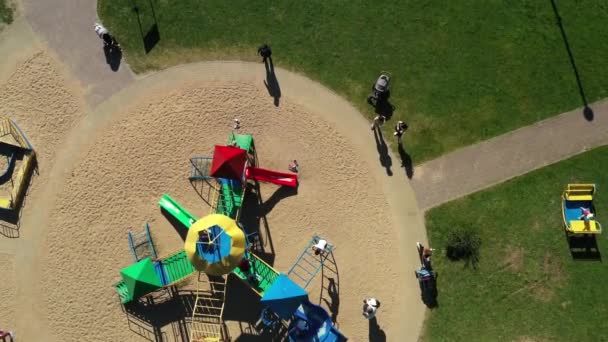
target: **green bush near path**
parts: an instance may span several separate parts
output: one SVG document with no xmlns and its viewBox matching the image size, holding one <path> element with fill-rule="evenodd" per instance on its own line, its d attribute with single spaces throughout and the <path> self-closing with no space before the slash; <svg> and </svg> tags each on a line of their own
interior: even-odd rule
<svg viewBox="0 0 608 342">
<path fill-rule="evenodd" d="M 394 76 L 391 100 L 396 108 L 394 118 L 384 127 L 386 139 L 392 139 L 392 127 L 397 119 L 404 119 L 411 126 L 404 139 L 406 149 L 416 164 L 456 149 L 583 105 L 581 97 L 550 0 L 487 1 L 483 0 L 436 1 L 407 0 L 375 2 L 354 0 L 309 1 L 183 0 L 178 1 L 158 0 L 98 0 L 98 10 L 104 24 L 117 36 L 125 50 L 127 60 L 136 73 L 199 60 L 224 59 L 259 61 L 256 51 L 258 45 L 266 41 L 273 47 L 275 65 L 302 72 L 330 87 L 351 101 L 371 119 L 374 111 L 365 101 L 372 85 L 381 70 L 389 70 Z M 606 57 L 608 53 L 608 24 L 608 3 L 604 0 L 570 1 L 556 0 L 588 102 L 608 96 Z M 148 55 L 144 53 L 143 38 L 157 22 L 160 40 Z M 393 161 L 393 169 L 398 167 L 399 161 Z M 137 4 L 139 16 L 132 8 Z"/>
<path fill-rule="evenodd" d="M 430 311 L 425 326 L 425 341 L 603 341 L 608 335 L 608 306 L 605 302 L 608 271 L 604 261 L 573 260 L 564 232 L 561 210 L 561 193 L 568 183 L 596 183 L 598 191 L 595 199 L 598 221 L 608 227 L 608 175 L 605 171 L 608 166 L 608 147 L 601 147 L 591 151 L 433 209 L 426 213 L 426 225 L 431 246 L 436 249 L 433 258 L 433 266 L 438 272 L 439 307 Z M 450 232 L 460 228 L 475 229 L 481 239 L 479 261 L 476 268 L 465 266 L 465 262 L 452 262 L 446 256 L 445 250 Z M 608 233 L 605 232 L 596 239 L 603 259 L 608 258 Z"/>
<path fill-rule="evenodd" d="M 3 24 L 8 24 L 12 23 L 13 19 L 13 13 L 14 11 L 9 0 L 0 0 L 0 25 Z"/>
</svg>

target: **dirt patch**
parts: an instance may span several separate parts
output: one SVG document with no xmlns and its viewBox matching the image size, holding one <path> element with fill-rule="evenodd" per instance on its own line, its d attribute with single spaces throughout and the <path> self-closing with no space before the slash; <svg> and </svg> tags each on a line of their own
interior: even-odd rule
<svg viewBox="0 0 608 342">
<path fill-rule="evenodd" d="M 513 340 L 513 342 L 543 342 L 547 340 L 543 338 L 542 338 L 526 336 L 521 336 Z"/>
<path fill-rule="evenodd" d="M 523 269 L 525 252 L 523 247 L 517 247 L 509 245 L 506 249 L 505 256 L 503 263 L 503 267 L 507 270 L 514 272 L 518 272 Z"/>
<path fill-rule="evenodd" d="M 562 264 L 548 251 L 546 251 L 543 257 L 542 272 L 544 280 L 534 287 L 531 292 L 534 298 L 546 302 L 551 300 L 555 293 L 555 289 L 561 285 L 564 281 L 565 277 Z"/>
</svg>

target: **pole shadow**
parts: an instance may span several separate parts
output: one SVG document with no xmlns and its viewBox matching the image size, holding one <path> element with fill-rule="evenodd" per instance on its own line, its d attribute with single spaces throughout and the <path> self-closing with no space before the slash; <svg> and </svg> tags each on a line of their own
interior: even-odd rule
<svg viewBox="0 0 608 342">
<path fill-rule="evenodd" d="M 281 95 L 281 90 L 276 75 L 274 68 L 273 62 L 271 57 L 267 57 L 264 61 L 266 72 L 266 80 L 263 82 L 270 96 L 274 98 L 274 105 L 278 107 Z"/>
<path fill-rule="evenodd" d="M 575 76 L 580 96 L 584 106 L 583 113 L 584 118 L 588 121 L 593 121 L 594 117 L 593 110 L 589 107 L 580 75 L 577 68 L 574 56 L 572 52 L 566 32 L 563 25 L 562 19 L 559 13 L 557 5 L 554 0 L 550 0 L 556 19 L 557 24 L 559 28 L 568 56 L 571 65 Z"/>
<path fill-rule="evenodd" d="M 146 33 L 144 33 L 144 28 L 142 22 L 142 18 L 143 14 L 141 7 L 137 5 L 136 0 L 131 0 L 134 12 L 136 13 L 139 31 L 141 35 L 144 48 L 146 55 L 157 45 L 161 38 L 158 25 L 158 22 L 154 6 L 152 0 L 147 0 L 150 10 L 151 17 L 153 21 L 152 25 L 147 29 Z"/>
<path fill-rule="evenodd" d="M 392 160 L 388 152 L 388 148 L 384 140 L 380 127 L 374 127 L 373 132 L 374 130 L 374 136 L 379 157 L 380 164 L 385 168 L 388 176 L 394 175 L 391 169 L 392 164 Z"/>
</svg>

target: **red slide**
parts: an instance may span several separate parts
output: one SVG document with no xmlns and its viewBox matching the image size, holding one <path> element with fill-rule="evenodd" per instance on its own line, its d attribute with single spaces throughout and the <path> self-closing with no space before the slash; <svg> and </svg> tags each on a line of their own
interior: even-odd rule
<svg viewBox="0 0 608 342">
<path fill-rule="evenodd" d="M 264 182 L 268 182 L 276 184 L 281 185 L 292 187 L 297 187 L 297 175 L 292 173 L 287 173 L 274 171 L 261 168 L 251 167 L 246 167 L 245 174 L 247 179 L 252 179 Z"/>
</svg>

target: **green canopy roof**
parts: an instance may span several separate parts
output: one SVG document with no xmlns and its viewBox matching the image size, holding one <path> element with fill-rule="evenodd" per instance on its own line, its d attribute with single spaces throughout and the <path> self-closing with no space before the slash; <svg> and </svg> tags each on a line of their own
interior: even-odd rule
<svg viewBox="0 0 608 342">
<path fill-rule="evenodd" d="M 235 141 L 238 147 L 245 150 L 249 153 L 253 143 L 253 136 L 251 135 L 242 135 L 231 133 L 229 137 L 228 146 L 232 145 Z"/>
<path fill-rule="evenodd" d="M 162 287 L 162 283 L 157 274 L 153 263 L 150 258 L 146 258 L 123 269 L 120 272 L 126 285 L 128 292 L 132 295 L 132 299 L 136 299 Z"/>
</svg>

